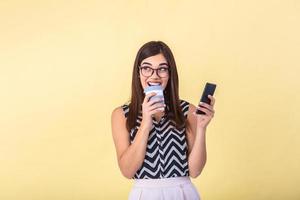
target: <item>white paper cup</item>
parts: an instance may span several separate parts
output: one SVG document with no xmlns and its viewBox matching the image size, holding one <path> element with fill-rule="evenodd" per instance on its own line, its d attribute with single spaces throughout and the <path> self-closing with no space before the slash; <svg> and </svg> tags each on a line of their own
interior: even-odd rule
<svg viewBox="0 0 300 200">
<path fill-rule="evenodd" d="M 146 95 L 150 93 L 154 92 L 157 94 L 149 99 L 149 100 L 153 98 L 155 99 L 158 98 L 163 100 L 161 101 L 164 105 L 164 100 L 163 87 L 159 85 L 157 86 L 149 86 L 144 89 L 145 96 Z M 164 108 L 163 108 L 158 109 L 164 111 Z"/>
</svg>

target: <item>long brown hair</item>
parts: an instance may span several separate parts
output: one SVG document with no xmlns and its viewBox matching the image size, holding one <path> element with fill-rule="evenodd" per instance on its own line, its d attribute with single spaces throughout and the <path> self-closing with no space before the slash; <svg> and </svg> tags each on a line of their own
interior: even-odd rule
<svg viewBox="0 0 300 200">
<path fill-rule="evenodd" d="M 182 111 L 180 104 L 179 93 L 179 89 L 178 87 L 179 83 L 177 70 L 175 60 L 170 48 L 162 41 L 150 41 L 142 46 L 137 53 L 134 64 L 132 76 L 131 101 L 130 99 L 128 118 L 127 117 L 126 127 L 129 132 L 133 128 L 136 126 L 136 120 L 139 113 L 142 109 L 142 105 L 145 95 L 144 95 L 142 86 L 140 82 L 139 73 L 139 66 L 144 59 L 162 53 L 166 59 L 169 66 L 169 79 L 166 87 L 164 91 L 164 96 L 166 105 L 168 105 L 169 109 L 166 109 L 168 118 L 172 120 L 176 128 L 180 129 L 184 127 L 185 123 L 185 118 Z"/>
</svg>

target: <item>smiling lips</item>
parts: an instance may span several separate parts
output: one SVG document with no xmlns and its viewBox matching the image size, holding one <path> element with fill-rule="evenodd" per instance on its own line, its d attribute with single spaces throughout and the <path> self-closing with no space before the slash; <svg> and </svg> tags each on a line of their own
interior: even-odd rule
<svg viewBox="0 0 300 200">
<path fill-rule="evenodd" d="M 148 82 L 146 83 L 150 86 L 157 86 L 162 84 L 159 82 Z"/>
</svg>

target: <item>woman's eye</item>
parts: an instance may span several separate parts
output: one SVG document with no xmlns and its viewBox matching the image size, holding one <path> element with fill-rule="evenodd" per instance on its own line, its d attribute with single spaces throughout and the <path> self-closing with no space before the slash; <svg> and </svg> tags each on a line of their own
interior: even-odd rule
<svg viewBox="0 0 300 200">
<path fill-rule="evenodd" d="M 159 71 L 167 71 L 167 68 L 163 67 L 164 68 L 160 68 Z"/>
</svg>

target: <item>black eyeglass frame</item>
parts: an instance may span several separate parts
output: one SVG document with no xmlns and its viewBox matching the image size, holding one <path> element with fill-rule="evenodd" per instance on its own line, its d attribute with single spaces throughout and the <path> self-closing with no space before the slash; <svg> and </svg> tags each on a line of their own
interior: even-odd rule
<svg viewBox="0 0 300 200">
<path fill-rule="evenodd" d="M 170 68 L 168 67 L 163 67 L 163 66 L 156 69 L 152 68 L 149 66 L 140 66 L 138 67 L 141 72 L 141 74 L 145 77 L 151 77 L 153 74 L 155 70 L 157 75 L 157 76 L 161 78 L 165 78 L 166 77 L 162 77 L 158 74 L 158 70 L 160 70 L 162 68 L 166 69 L 169 76 L 170 70 Z M 150 68 L 152 71 L 151 75 L 147 76 L 144 75 L 142 71 L 143 68 Z"/>
</svg>

